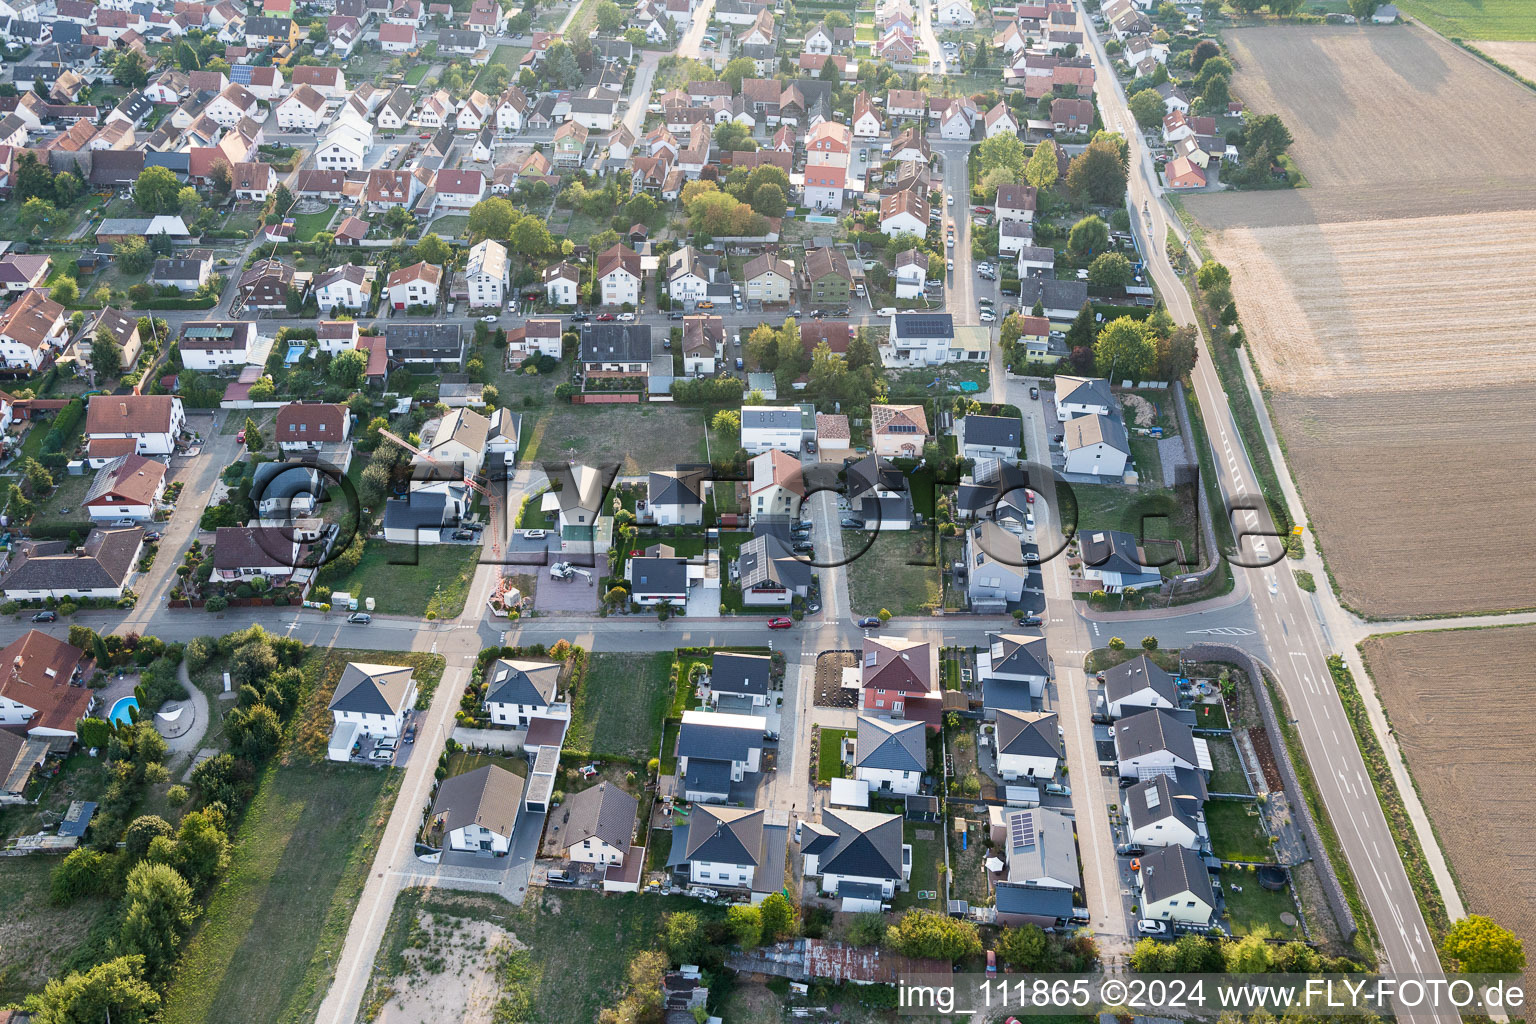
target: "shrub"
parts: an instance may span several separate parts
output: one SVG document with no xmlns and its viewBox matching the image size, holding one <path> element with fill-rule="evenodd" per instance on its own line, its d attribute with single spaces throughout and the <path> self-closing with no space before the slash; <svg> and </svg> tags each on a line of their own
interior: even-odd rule
<svg viewBox="0 0 1536 1024">
<path fill-rule="evenodd" d="M 220 595 L 216 595 L 208 598 L 205 604 L 205 609 L 210 612 L 221 612 L 228 608 L 229 603 L 227 599 Z"/>
</svg>

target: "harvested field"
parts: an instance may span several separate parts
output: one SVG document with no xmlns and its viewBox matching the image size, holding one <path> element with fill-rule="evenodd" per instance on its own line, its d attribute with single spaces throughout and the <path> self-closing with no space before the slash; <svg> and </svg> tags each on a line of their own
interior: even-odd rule
<svg viewBox="0 0 1536 1024">
<path fill-rule="evenodd" d="M 1536 791 L 1536 763 L 1531 759 L 1529 738 L 1536 727 L 1536 711 L 1528 697 L 1529 681 L 1536 676 L 1536 626 L 1432 632 L 1370 638 L 1362 646 L 1363 655 L 1470 912 L 1488 914 L 1516 932 L 1530 948 L 1536 941 L 1536 864 L 1528 854 L 1529 809 L 1523 795 Z M 1528 969 L 1528 984 L 1536 973 Z"/>
<path fill-rule="evenodd" d="M 1528 385 L 1328 398 L 1277 392 L 1272 399 L 1288 455 L 1343 601 L 1369 614 L 1386 618 L 1536 606 L 1536 579 L 1528 573 L 1506 571 L 1511 551 L 1527 548 L 1534 538 L 1529 511 L 1536 503 L 1536 480 L 1518 468 L 1536 460 L 1536 399 Z M 1431 523 L 1442 516 L 1455 522 L 1458 535 L 1469 541 L 1445 546 L 1444 560 L 1426 556 Z M 1493 417 L 1505 445 L 1501 459 L 1486 461 L 1466 458 L 1488 435 Z M 1454 506 L 1436 509 L 1433 493 L 1457 494 Z M 1458 480 L 1448 487 L 1437 470 L 1454 466 Z M 1502 536 L 1496 544 L 1474 540 Z"/>
<path fill-rule="evenodd" d="M 1232 88 L 1252 109 L 1277 112 L 1296 139 L 1290 151 L 1313 187 L 1288 193 L 1265 192 L 1189 197 L 1188 204 L 1211 228 L 1264 224 L 1323 223 L 1421 215 L 1431 209 L 1440 214 L 1536 208 L 1536 184 L 1527 171 L 1536 155 L 1536 95 L 1443 39 L 1415 27 L 1370 32 L 1348 27 L 1268 27 L 1223 33 L 1238 69 Z M 1468 109 L 1499 110 L 1499 130 L 1460 115 Z"/>
<path fill-rule="evenodd" d="M 1471 44 L 1489 56 L 1508 66 L 1524 77 L 1536 81 L 1536 42 L 1524 41 L 1476 41 Z"/>
<path fill-rule="evenodd" d="M 1458 483 L 1457 525 L 1473 538 L 1500 527 L 1510 547 L 1536 540 L 1522 535 L 1532 494 L 1519 471 L 1536 453 L 1525 386 L 1536 379 L 1536 309 L 1528 271 L 1536 250 L 1536 94 L 1442 39 L 1418 27 L 1366 31 L 1354 28 L 1299 27 L 1233 31 L 1224 36 L 1240 68 L 1233 89 L 1254 109 L 1277 111 L 1296 137 L 1291 153 L 1313 186 L 1303 190 L 1189 196 L 1186 205 L 1207 230 L 1210 251 L 1232 270 L 1234 294 L 1295 475 L 1344 601 L 1367 616 L 1389 617 L 1536 606 L 1536 584 L 1493 571 L 1504 560 L 1487 545 L 1457 545 L 1461 571 L 1450 575 L 1424 555 L 1426 469 L 1450 465 L 1475 479 Z M 1490 415 L 1499 422 L 1500 451 L 1487 461 L 1466 458 L 1477 438 L 1488 435 Z M 1491 131 L 1456 114 L 1468 105 L 1501 112 L 1510 130 Z"/>
</svg>

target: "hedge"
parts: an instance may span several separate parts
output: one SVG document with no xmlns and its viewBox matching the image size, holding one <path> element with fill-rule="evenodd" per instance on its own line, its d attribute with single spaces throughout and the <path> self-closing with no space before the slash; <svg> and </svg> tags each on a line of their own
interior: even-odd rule
<svg viewBox="0 0 1536 1024">
<path fill-rule="evenodd" d="M 216 306 L 219 301 L 217 297 L 195 298 L 156 298 L 132 304 L 134 309 L 142 310 L 146 309 L 153 310 L 159 309 L 172 310 L 195 310 L 208 309 Z"/>
<path fill-rule="evenodd" d="M 1129 306 L 1094 303 L 1091 307 L 1096 314 L 1101 314 L 1106 322 L 1122 317 L 1129 317 L 1136 320 L 1145 320 L 1153 311 L 1153 307 Z"/>
<path fill-rule="evenodd" d="M 33 539 L 50 539 L 67 540 L 72 533 L 77 533 L 82 541 L 89 533 L 92 527 L 90 522 L 63 522 L 52 521 L 44 523 L 33 523 L 27 527 L 27 533 Z"/>
</svg>

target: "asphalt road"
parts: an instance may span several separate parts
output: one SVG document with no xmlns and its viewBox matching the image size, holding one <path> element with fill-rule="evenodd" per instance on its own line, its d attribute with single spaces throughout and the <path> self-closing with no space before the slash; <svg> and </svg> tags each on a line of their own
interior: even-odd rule
<svg viewBox="0 0 1536 1024">
<path fill-rule="evenodd" d="M 1249 578 L 1254 616 L 1298 729 L 1325 807 L 1332 820 L 1365 905 L 1374 920 L 1386 968 L 1402 973 L 1439 974 L 1439 960 L 1365 767 L 1326 664 L 1328 652 L 1310 606 L 1283 557 L 1274 567 L 1233 568 Z M 1129 199 L 1133 223 L 1154 280 L 1174 319 L 1184 324 L 1197 322 L 1183 282 L 1174 274 L 1163 245 L 1172 213 L 1164 201 L 1151 161 L 1087 11 L 1080 11 L 1098 72 L 1096 90 L 1105 127 L 1123 132 L 1131 141 L 1132 159 Z M 1234 519 L 1235 532 L 1246 535 L 1241 550 L 1256 564 L 1280 556 L 1280 541 L 1261 537 L 1274 531 L 1253 469 L 1202 337 L 1201 356 L 1192 378 L 1213 447 L 1221 489 L 1230 507 L 1252 506 Z M 1452 1021 L 1455 1014 L 1427 1011 L 1409 1018 Z"/>
</svg>

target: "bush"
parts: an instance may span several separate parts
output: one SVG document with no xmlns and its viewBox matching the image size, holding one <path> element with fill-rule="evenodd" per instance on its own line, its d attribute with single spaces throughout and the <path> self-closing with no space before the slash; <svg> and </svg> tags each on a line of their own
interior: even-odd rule
<svg viewBox="0 0 1536 1024">
<path fill-rule="evenodd" d="M 228 608 L 229 604 L 227 599 L 220 595 L 216 595 L 208 598 L 205 604 L 205 609 L 210 612 L 221 612 Z"/>
</svg>

